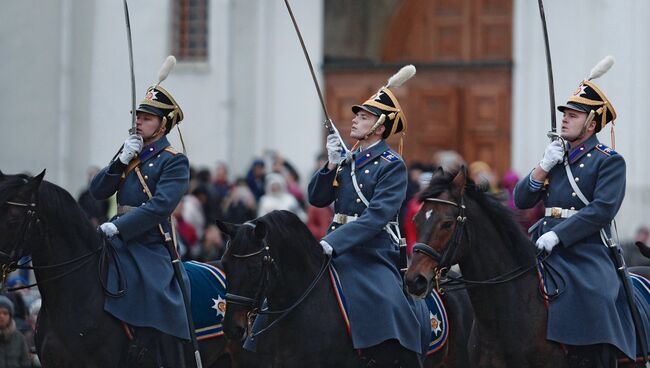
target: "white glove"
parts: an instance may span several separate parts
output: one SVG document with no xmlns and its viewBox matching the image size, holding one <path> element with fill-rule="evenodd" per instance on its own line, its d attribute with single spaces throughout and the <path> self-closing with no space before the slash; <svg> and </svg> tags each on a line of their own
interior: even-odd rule
<svg viewBox="0 0 650 368">
<path fill-rule="evenodd" d="M 123 146 L 122 151 L 119 156 L 119 159 L 122 163 L 127 164 L 141 151 L 143 146 L 143 142 L 142 138 L 138 135 L 130 135 L 125 141 Z"/>
<path fill-rule="evenodd" d="M 321 240 L 320 243 L 323 249 L 323 253 L 327 255 L 332 255 L 333 250 L 332 246 L 325 241 L 326 240 Z"/>
<path fill-rule="evenodd" d="M 115 225 L 111 222 L 106 222 L 99 226 L 103 233 L 108 237 L 111 237 L 119 233 L 119 231 Z"/>
<path fill-rule="evenodd" d="M 544 155 L 542 159 L 539 164 L 544 171 L 548 172 L 557 164 L 563 161 L 564 153 L 564 149 L 560 140 L 559 139 L 552 142 L 546 147 Z"/>
<path fill-rule="evenodd" d="M 554 231 L 551 231 L 544 234 L 537 239 L 536 243 L 536 247 L 540 250 L 545 250 L 549 254 L 555 246 L 559 243 L 559 239 Z"/>
<path fill-rule="evenodd" d="M 329 163 L 335 164 L 339 164 L 341 160 L 341 156 L 342 146 L 340 140 L 336 134 L 331 134 L 327 136 L 327 142 L 326 147 L 328 154 L 328 159 Z"/>
</svg>

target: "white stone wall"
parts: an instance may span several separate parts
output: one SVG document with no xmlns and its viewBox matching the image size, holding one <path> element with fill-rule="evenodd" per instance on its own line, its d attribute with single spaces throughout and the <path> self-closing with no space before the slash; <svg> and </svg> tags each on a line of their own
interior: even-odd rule
<svg viewBox="0 0 650 368">
<path fill-rule="evenodd" d="M 650 54 L 650 25 L 647 21 L 647 16 L 650 12 L 650 2 L 643 0 L 618 1 L 614 0 L 577 0 L 566 2 L 548 0 L 544 2 L 548 28 L 555 86 L 556 104 L 564 103 L 582 79 L 587 77 L 592 67 L 606 55 L 613 55 L 617 61 L 609 72 L 595 82 L 612 102 L 618 114 L 616 122 L 616 150 L 625 157 L 627 164 L 627 179 L 626 198 L 617 219 L 620 238 L 629 238 L 641 223 L 650 224 L 650 171 L 648 165 L 648 141 L 650 130 L 645 110 L 650 97 L 647 86 L 650 81 L 650 72 L 647 65 Z M 515 0 L 514 7 L 513 49 L 514 53 L 512 132 L 512 147 L 513 167 L 520 173 L 525 174 L 540 160 L 547 142 L 545 135 L 550 127 L 550 115 L 545 53 L 540 16 L 537 1 Z M 609 125 L 598 134 L 600 141 L 611 146 Z M 558 124 L 561 124 L 561 114 L 556 111 Z"/>
</svg>

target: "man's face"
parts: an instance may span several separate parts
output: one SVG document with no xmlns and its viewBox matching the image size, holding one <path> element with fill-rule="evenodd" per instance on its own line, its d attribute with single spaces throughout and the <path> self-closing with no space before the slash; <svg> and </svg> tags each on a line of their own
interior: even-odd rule
<svg viewBox="0 0 650 368">
<path fill-rule="evenodd" d="M 9 311 L 5 308 L 0 308 L 0 328 L 4 328 L 8 327 L 11 321 L 11 317 Z"/>
<path fill-rule="evenodd" d="M 379 116 L 372 114 L 365 110 L 361 109 L 357 114 L 352 121 L 352 127 L 350 130 L 350 137 L 356 139 L 365 139 L 366 135 L 372 126 L 376 123 Z"/>
<path fill-rule="evenodd" d="M 583 138 L 586 132 L 583 130 L 584 124 L 588 114 L 584 112 L 567 108 L 565 108 L 563 115 L 561 129 L 561 137 L 570 142 L 572 142 Z M 595 123 L 592 122 L 587 130 L 587 131 L 591 130 L 595 127 Z"/>
<path fill-rule="evenodd" d="M 160 117 L 146 112 L 138 111 L 137 116 L 136 124 L 137 134 L 141 136 L 145 140 L 150 139 L 157 130 L 162 122 L 162 118 Z"/>
</svg>

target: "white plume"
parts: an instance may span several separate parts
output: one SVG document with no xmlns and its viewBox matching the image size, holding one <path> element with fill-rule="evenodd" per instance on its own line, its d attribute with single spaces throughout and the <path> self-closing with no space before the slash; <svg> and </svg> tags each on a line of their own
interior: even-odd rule
<svg viewBox="0 0 650 368">
<path fill-rule="evenodd" d="M 614 56 L 608 55 L 595 65 L 591 71 L 587 80 L 590 80 L 598 78 L 607 72 L 611 68 L 615 61 Z"/>
<path fill-rule="evenodd" d="M 397 87 L 401 86 L 405 82 L 415 75 L 417 69 L 412 65 L 406 65 L 399 70 L 396 74 L 389 78 L 386 88 Z"/>
<path fill-rule="evenodd" d="M 169 55 L 164 62 L 161 67 L 159 71 L 158 78 L 158 82 L 155 84 L 159 84 L 166 79 L 168 75 L 176 64 L 176 59 L 173 55 Z"/>
</svg>

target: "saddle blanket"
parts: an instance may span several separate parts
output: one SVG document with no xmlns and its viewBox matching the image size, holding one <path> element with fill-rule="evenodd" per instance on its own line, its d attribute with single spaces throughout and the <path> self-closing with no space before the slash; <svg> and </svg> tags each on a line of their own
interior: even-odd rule
<svg viewBox="0 0 650 368">
<path fill-rule="evenodd" d="M 429 355 L 433 354 L 444 346 L 448 337 L 448 319 L 446 310 L 439 294 L 434 290 L 424 299 L 430 313 L 431 331 L 431 339 L 426 354 Z M 346 309 L 346 305 L 345 296 L 337 273 L 333 265 L 330 265 L 329 273 L 332 284 L 349 334 L 351 335 L 349 321 Z"/>
<path fill-rule="evenodd" d="M 226 310 L 226 303 L 225 299 L 226 291 L 226 276 L 224 272 L 216 267 L 209 264 L 194 261 L 182 262 L 185 269 L 191 285 L 191 310 L 194 323 L 197 340 L 205 340 L 224 335 L 222 323 Z"/>
</svg>

